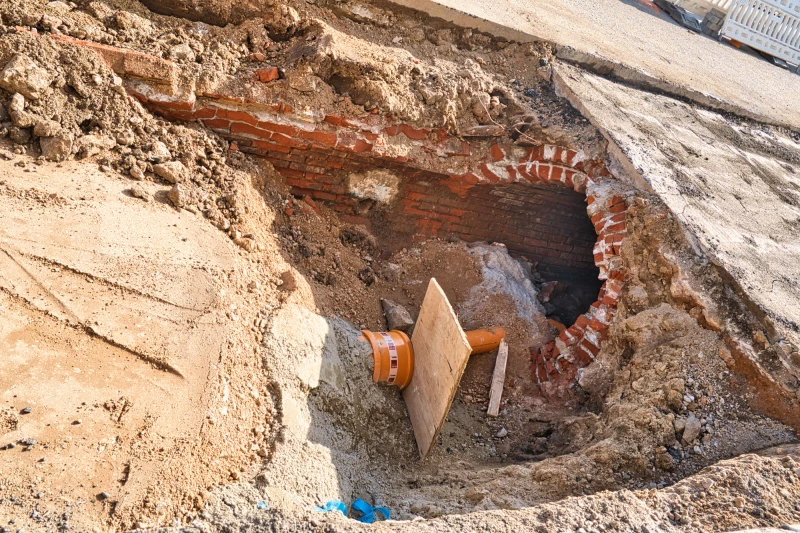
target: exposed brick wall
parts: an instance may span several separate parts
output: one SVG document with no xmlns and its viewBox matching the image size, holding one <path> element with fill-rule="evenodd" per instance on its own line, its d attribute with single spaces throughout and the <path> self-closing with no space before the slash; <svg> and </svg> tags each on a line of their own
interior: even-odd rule
<svg viewBox="0 0 800 533">
<path fill-rule="evenodd" d="M 418 237 L 455 234 L 468 240 L 479 239 L 502 240 L 511 248 L 540 261 L 544 268 L 578 277 L 588 271 L 598 272 L 603 284 L 596 302 L 554 341 L 532 352 L 533 375 L 545 392 L 554 393 L 573 383 L 580 368 L 590 365 L 599 352 L 616 309 L 626 273 L 619 252 L 626 233 L 626 202 L 602 161 L 589 159 L 584 153 L 552 145 L 525 148 L 500 145 L 486 139 L 463 139 L 449 136 L 445 130 L 422 129 L 394 122 L 391 116 L 372 115 L 359 119 L 312 113 L 299 113 L 280 103 L 267 104 L 224 95 L 203 94 L 173 86 L 171 67 L 158 58 L 122 49 L 72 40 L 68 44 L 87 46 L 97 51 L 118 74 L 128 77 L 126 88 L 153 111 L 173 120 L 198 121 L 232 141 L 231 148 L 269 159 L 296 192 L 333 206 L 344 220 L 374 225 L 383 223 Z M 346 176 L 374 168 L 388 169 L 401 178 L 398 204 L 384 211 L 364 210 L 364 201 L 347 192 Z M 580 193 L 595 235 L 594 239 L 574 193 Z M 589 250 L 596 270 L 590 269 Z"/>
</svg>

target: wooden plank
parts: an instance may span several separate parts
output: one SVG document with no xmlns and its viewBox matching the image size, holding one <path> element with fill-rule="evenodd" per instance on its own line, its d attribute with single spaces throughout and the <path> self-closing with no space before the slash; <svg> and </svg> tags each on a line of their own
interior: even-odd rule
<svg viewBox="0 0 800 533">
<path fill-rule="evenodd" d="M 490 396 L 489 405 L 487 413 L 490 417 L 495 417 L 499 416 L 499 410 L 505 379 L 508 356 L 508 347 L 504 338 L 499 345 L 497 357 L 490 390 Z"/>
<path fill-rule="evenodd" d="M 471 347 L 446 296 L 436 280 L 431 278 L 412 337 L 415 356 L 414 375 L 410 384 L 402 393 L 407 405 L 421 457 L 425 458 L 436 441 L 448 413 L 471 353 Z"/>
</svg>

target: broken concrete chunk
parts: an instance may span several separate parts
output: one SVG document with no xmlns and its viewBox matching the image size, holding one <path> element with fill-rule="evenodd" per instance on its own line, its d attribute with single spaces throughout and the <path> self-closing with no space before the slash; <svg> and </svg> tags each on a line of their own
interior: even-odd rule
<svg viewBox="0 0 800 533">
<path fill-rule="evenodd" d="M 52 81 L 52 76 L 44 69 L 40 67 L 32 60 L 27 56 L 23 54 L 16 54 L 12 59 L 5 67 L 0 75 L 0 87 L 12 93 L 19 93 L 26 98 L 33 99 L 37 99 L 41 97 Z"/>
<path fill-rule="evenodd" d="M 153 169 L 156 174 L 171 183 L 175 184 L 183 181 L 185 177 L 186 169 L 182 163 L 178 161 L 173 161 L 169 162 L 154 165 Z"/>
<path fill-rule="evenodd" d="M 64 161 L 69 157 L 72 152 L 73 142 L 73 137 L 71 133 L 63 131 L 51 137 L 41 137 L 39 141 L 42 153 L 45 159 L 52 161 Z"/>
<path fill-rule="evenodd" d="M 380 299 L 389 330 L 396 330 L 408 333 L 413 326 L 414 322 L 406 308 L 390 300 L 384 299 Z"/>
</svg>

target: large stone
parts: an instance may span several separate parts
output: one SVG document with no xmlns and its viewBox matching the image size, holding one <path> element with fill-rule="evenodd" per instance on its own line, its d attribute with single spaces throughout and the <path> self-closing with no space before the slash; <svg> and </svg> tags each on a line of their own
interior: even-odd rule
<svg viewBox="0 0 800 533">
<path fill-rule="evenodd" d="M 73 144 L 73 137 L 69 132 L 62 132 L 51 137 L 41 137 L 39 141 L 43 156 L 48 160 L 53 161 L 63 161 L 68 158 L 71 153 Z"/>
<path fill-rule="evenodd" d="M 389 300 L 385 299 L 380 299 L 389 330 L 396 330 L 408 333 L 415 323 L 410 314 L 405 307 Z"/>
<path fill-rule="evenodd" d="M 32 60 L 27 56 L 23 54 L 16 54 L 3 70 L 0 74 L 0 87 L 12 93 L 19 93 L 26 98 L 33 99 L 37 99 L 42 96 L 52 81 L 52 76 L 44 69 L 40 67 Z"/>
<path fill-rule="evenodd" d="M 175 184 L 183 181 L 185 177 L 186 169 L 182 163 L 178 161 L 173 161 L 154 165 L 153 169 L 156 174 L 171 183 Z"/>
</svg>

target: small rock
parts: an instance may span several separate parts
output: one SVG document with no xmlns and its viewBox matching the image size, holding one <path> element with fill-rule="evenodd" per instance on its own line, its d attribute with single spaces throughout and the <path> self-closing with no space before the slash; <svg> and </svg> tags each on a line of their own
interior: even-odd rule
<svg viewBox="0 0 800 533">
<path fill-rule="evenodd" d="M 61 129 L 61 125 L 57 122 L 52 120 L 40 119 L 35 123 L 34 128 L 34 135 L 37 137 L 53 137 L 59 133 Z"/>
<path fill-rule="evenodd" d="M 26 446 L 33 446 L 37 443 L 36 439 L 30 438 L 26 438 L 19 441 L 19 444 Z"/>
<path fill-rule="evenodd" d="M 129 191 L 132 196 L 143 200 L 147 202 L 151 201 L 151 196 L 146 189 L 139 184 L 135 184 Z"/>
<path fill-rule="evenodd" d="M 21 414 L 28 414 L 32 412 L 32 407 L 28 406 L 27 406 L 20 411 Z"/>
<path fill-rule="evenodd" d="M 102 501 L 107 499 L 110 498 L 110 494 L 109 494 L 106 492 L 99 492 L 101 493 L 97 494 L 97 499 Z"/>
<path fill-rule="evenodd" d="M 162 163 L 168 161 L 172 158 L 171 154 L 164 143 L 160 141 L 154 142 L 148 155 L 150 162 L 154 164 Z"/>
<path fill-rule="evenodd" d="M 396 330 L 408 333 L 414 325 L 414 321 L 405 307 L 390 300 L 385 299 L 381 299 L 382 308 L 387 321 L 388 329 L 391 330 Z"/>
<path fill-rule="evenodd" d="M 256 248 L 256 244 L 253 239 L 241 237 L 241 238 L 234 239 L 234 243 L 249 252 L 253 252 Z"/>
<path fill-rule="evenodd" d="M 114 135 L 117 143 L 122 146 L 127 146 L 131 145 L 135 141 L 135 137 L 134 133 L 130 130 L 123 130 L 115 133 Z"/>
<path fill-rule="evenodd" d="M 185 186 L 181 184 L 176 184 L 167 194 L 167 196 L 174 206 L 178 208 L 182 208 L 190 204 L 191 197 L 189 189 Z"/>
<path fill-rule="evenodd" d="M 38 66 L 34 61 L 24 54 L 16 54 L 0 74 L 0 87 L 12 93 L 21 93 L 24 97 L 35 100 L 41 97 L 52 81 L 52 78 L 48 71 Z"/>
<path fill-rule="evenodd" d="M 170 58 L 175 61 L 184 62 L 195 62 L 195 53 L 188 44 L 184 43 L 179 45 L 174 46 L 170 51 Z"/>
<path fill-rule="evenodd" d="M 140 181 L 144 179 L 144 173 L 142 169 L 137 165 L 133 165 L 130 169 L 129 172 L 132 178 L 133 178 Z"/>
<path fill-rule="evenodd" d="M 76 142 L 77 146 L 77 151 L 81 157 L 90 157 L 98 154 L 105 150 L 110 150 L 116 146 L 116 141 L 112 137 L 105 135 L 86 135 L 82 137 Z"/>
<path fill-rule="evenodd" d="M 496 437 L 499 438 L 504 438 L 508 435 L 508 431 L 506 428 L 502 428 L 497 432 Z"/>
<path fill-rule="evenodd" d="M 687 445 L 692 443 L 698 436 L 700 432 L 701 428 L 701 423 L 694 415 L 690 415 L 686 420 L 685 427 L 682 437 L 683 442 Z"/>
<path fill-rule="evenodd" d="M 186 169 L 180 161 L 172 161 L 154 165 L 153 169 L 156 174 L 172 184 L 178 183 L 184 180 Z"/>
<path fill-rule="evenodd" d="M 11 114 L 19 112 L 24 111 L 25 104 L 25 100 L 23 95 L 19 93 L 14 93 L 8 106 L 8 113 L 12 113 Z"/>
<path fill-rule="evenodd" d="M 744 508 L 746 503 L 745 499 L 741 496 L 737 496 L 734 500 L 734 505 L 738 508 Z"/>
</svg>

